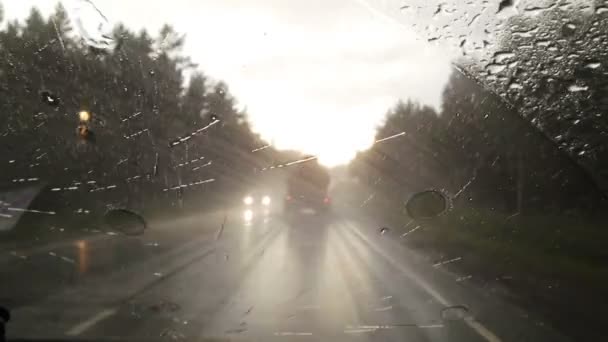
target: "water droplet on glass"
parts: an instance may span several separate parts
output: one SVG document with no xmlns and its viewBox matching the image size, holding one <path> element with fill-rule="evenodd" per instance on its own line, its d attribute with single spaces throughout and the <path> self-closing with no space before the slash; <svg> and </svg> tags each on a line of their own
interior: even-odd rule
<svg viewBox="0 0 608 342">
<path fill-rule="evenodd" d="M 409 216 L 413 219 L 433 218 L 440 215 L 448 209 L 449 205 L 448 199 L 441 192 L 434 190 L 429 190 L 414 194 L 406 203 L 406 210 Z"/>
<path fill-rule="evenodd" d="M 523 86 L 515 81 L 511 81 L 509 85 L 509 89 L 522 89 L 523 87 Z"/>
<path fill-rule="evenodd" d="M 499 4 L 497 12 L 498 13 L 502 12 L 503 10 L 508 9 L 514 6 L 515 0 L 502 0 Z"/>
<path fill-rule="evenodd" d="M 576 33 L 576 25 L 575 25 L 571 23 L 567 23 L 562 26 L 562 35 L 565 37 L 570 37 Z"/>
<path fill-rule="evenodd" d="M 488 74 L 496 74 L 501 72 L 506 69 L 506 65 L 502 64 L 492 63 L 493 64 L 489 64 L 486 66 L 486 70 L 490 73 Z"/>
<path fill-rule="evenodd" d="M 474 25 L 481 16 L 481 13 L 479 13 L 475 15 L 468 24 L 468 26 L 470 26 Z"/>
<path fill-rule="evenodd" d="M 493 57 L 496 63 L 500 63 L 504 62 L 504 61 L 512 58 L 516 56 L 515 55 L 513 52 L 507 51 L 501 51 L 494 53 Z"/>
<path fill-rule="evenodd" d="M 43 103 L 50 105 L 55 107 L 59 105 L 60 101 L 58 97 L 54 95 L 47 91 L 43 91 L 41 94 L 41 98 Z"/>
<path fill-rule="evenodd" d="M 575 84 L 573 84 L 569 86 L 568 89 L 570 92 L 581 92 L 586 91 L 588 90 L 588 86 L 582 86 Z"/>
<path fill-rule="evenodd" d="M 516 67 L 519 63 L 520 62 L 516 60 L 514 61 L 513 61 L 507 64 L 508 68 L 512 68 Z"/>
<path fill-rule="evenodd" d="M 595 14 L 600 14 L 608 12 L 608 7 L 604 7 L 603 6 L 596 8 Z"/>
<path fill-rule="evenodd" d="M 543 47 L 548 47 L 551 43 L 550 41 L 546 40 L 540 40 L 536 41 L 536 46 Z"/>
<path fill-rule="evenodd" d="M 442 4 L 439 4 L 433 14 L 433 16 L 437 16 L 436 15 L 441 13 L 442 9 Z"/>
<path fill-rule="evenodd" d="M 71 17 L 73 17 L 78 32 L 82 40 L 90 47 L 94 49 L 102 50 L 110 49 L 114 43 L 112 36 L 112 26 L 106 17 L 93 1 L 89 0 L 76 0 L 72 9 Z"/>
<path fill-rule="evenodd" d="M 451 306 L 441 309 L 441 316 L 442 320 L 447 321 L 456 321 L 468 319 L 471 317 L 468 307 L 461 305 L 455 305 Z"/>
<path fill-rule="evenodd" d="M 600 67 L 601 65 L 601 63 L 597 62 L 591 62 L 587 64 L 586 63 L 585 68 L 592 69 L 596 69 Z"/>
<path fill-rule="evenodd" d="M 131 211 L 124 209 L 113 209 L 104 214 L 104 222 L 110 229 L 122 232 L 127 235 L 139 235 L 143 234 L 147 226 L 146 222 L 143 217 Z"/>
<path fill-rule="evenodd" d="M 382 227 L 381 229 L 380 227 L 380 231 L 379 229 L 381 235 L 383 235 L 389 232 L 389 228 L 387 227 Z"/>
</svg>

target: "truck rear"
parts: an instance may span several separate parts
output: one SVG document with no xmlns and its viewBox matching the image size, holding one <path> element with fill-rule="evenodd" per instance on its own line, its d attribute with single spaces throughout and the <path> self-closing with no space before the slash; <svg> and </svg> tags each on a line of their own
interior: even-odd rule
<svg viewBox="0 0 608 342">
<path fill-rule="evenodd" d="M 285 199 L 284 207 L 286 212 L 296 212 L 302 209 L 312 209 L 316 212 L 326 212 L 329 210 L 331 203 L 328 193 L 330 178 L 329 172 L 315 160 L 308 162 L 293 166 L 289 171 L 287 179 L 287 193 Z"/>
</svg>

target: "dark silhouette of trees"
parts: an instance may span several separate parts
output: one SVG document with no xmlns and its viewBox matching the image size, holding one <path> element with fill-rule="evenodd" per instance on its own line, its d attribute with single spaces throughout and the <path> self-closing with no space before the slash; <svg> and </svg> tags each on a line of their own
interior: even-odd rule
<svg viewBox="0 0 608 342">
<path fill-rule="evenodd" d="M 136 33 L 121 24 L 115 27 L 111 37 L 115 44 L 104 50 L 76 38 L 71 22 L 64 7 L 58 3 L 53 14 L 46 20 L 35 7 L 24 22 L 10 21 L 0 33 L 0 151 L 3 161 L 1 183 L 6 187 L 35 183 L 46 185 L 35 205 L 51 210 L 69 212 L 80 206 L 99 212 L 104 211 L 103 205 L 124 206 L 140 210 L 150 206 L 176 205 L 185 194 L 203 206 L 236 192 L 244 185 L 255 181 L 255 170 L 271 161 L 278 153 L 271 148 L 256 154 L 250 152 L 264 143 L 251 131 L 245 112 L 238 110 L 226 84 L 209 80 L 181 50 L 185 38 L 168 25 L 163 26 L 156 37 L 144 30 Z M 84 122 L 78 118 L 81 111 L 89 113 L 91 120 Z M 186 71 L 192 76 L 185 83 Z"/>
<path fill-rule="evenodd" d="M 553 142 L 535 127 L 531 125 L 499 97 L 489 92 L 458 71 L 454 71 L 444 90 L 442 109 L 438 114 L 431 108 L 411 102 L 400 102 L 387 113 L 387 120 L 378 130 L 376 138 L 381 139 L 403 132 L 403 136 L 376 144 L 371 150 L 361 153 L 351 168 L 354 173 L 363 178 L 376 189 L 384 192 L 399 206 L 411 193 L 430 188 L 444 189 L 456 197 L 456 202 L 466 206 L 481 207 L 507 213 L 559 213 L 570 210 L 586 213 L 599 213 L 605 205 L 604 194 L 591 177 Z"/>
<path fill-rule="evenodd" d="M 404 212 L 404 204 L 412 194 L 427 189 L 445 190 L 453 198 L 452 208 L 436 219 L 417 221 L 406 229 L 418 228 L 404 239 L 411 247 L 420 247 L 433 256 L 465 256 L 454 269 L 486 282 L 490 286 L 507 273 L 515 280 L 499 284 L 523 299 L 523 304 L 541 313 L 557 327 L 579 340 L 592 340 L 600 337 L 599 332 L 590 332 L 585 327 L 606 315 L 606 308 L 596 305 L 598 298 L 607 298 L 605 264 L 608 258 L 602 243 L 606 238 L 606 127 L 605 123 L 606 93 L 605 62 L 608 40 L 605 7 L 601 11 L 590 14 L 557 10 L 535 16 L 516 16 L 509 19 L 500 48 L 489 63 L 495 66 L 505 64 L 500 74 L 488 73 L 483 66 L 466 68 L 467 74 L 455 69 L 443 91 L 442 107 L 439 113 L 411 101 L 400 102 L 388 112 L 386 121 L 378 130 L 379 143 L 356 157 L 349 170 L 366 186 L 359 203 L 386 218 L 396 211 L 402 214 L 394 219 L 395 225 L 406 225 L 409 219 Z M 561 290 L 548 294 L 541 284 L 550 284 Z M 405 133 L 393 139 L 381 140 L 401 132 Z"/>
</svg>

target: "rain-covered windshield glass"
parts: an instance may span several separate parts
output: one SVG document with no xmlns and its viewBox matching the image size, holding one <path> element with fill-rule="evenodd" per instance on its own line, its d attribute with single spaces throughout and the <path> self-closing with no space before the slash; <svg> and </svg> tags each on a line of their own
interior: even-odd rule
<svg viewBox="0 0 608 342">
<path fill-rule="evenodd" d="M 0 341 L 190 340 L 195 341 L 602 341 L 608 336 L 602 329 L 608 313 L 607 225 L 608 159 L 607 119 L 608 1 L 595 0 L 434 0 L 236 1 L 0 0 Z"/>
</svg>

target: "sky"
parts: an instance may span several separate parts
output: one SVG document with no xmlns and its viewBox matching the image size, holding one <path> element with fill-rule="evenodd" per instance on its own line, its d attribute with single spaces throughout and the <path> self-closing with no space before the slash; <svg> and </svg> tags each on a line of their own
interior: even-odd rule
<svg viewBox="0 0 608 342">
<path fill-rule="evenodd" d="M 122 22 L 133 30 L 145 28 L 154 35 L 165 22 L 173 25 L 178 32 L 186 34 L 186 42 L 183 53 L 191 57 L 210 78 L 225 81 L 241 107 L 246 108 L 254 130 L 279 149 L 293 149 L 318 156 L 321 163 L 331 166 L 347 163 L 359 151 L 370 147 L 374 140 L 376 128 L 383 122 L 387 110 L 400 99 L 411 99 L 439 108 L 442 90 L 451 71 L 450 60 L 445 52 L 429 44 L 404 25 L 374 10 L 363 0 L 169 0 L 93 0 L 95 5 L 112 24 Z M 49 15 L 57 2 L 52 0 L 1 1 L 8 19 L 24 19 L 32 6 L 39 7 L 44 15 Z M 64 0 L 64 4 L 72 18 L 79 14 L 84 23 L 95 26 L 95 14 L 85 17 L 85 11 L 77 12 L 75 8 L 92 8 L 85 0 Z"/>
</svg>

